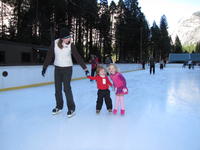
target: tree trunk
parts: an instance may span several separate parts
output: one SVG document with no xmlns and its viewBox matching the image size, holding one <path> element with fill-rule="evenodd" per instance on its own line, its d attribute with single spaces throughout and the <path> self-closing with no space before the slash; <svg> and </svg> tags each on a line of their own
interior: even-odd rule
<svg viewBox="0 0 200 150">
<path fill-rule="evenodd" d="M 92 51 L 93 53 L 93 48 L 92 50 L 93 46 L 93 41 L 92 34 L 93 36 L 92 31 L 92 26 L 90 29 L 90 36 L 89 49 L 89 58 L 91 54 Z"/>
<path fill-rule="evenodd" d="M 20 36 L 21 32 L 21 8 L 22 0 L 18 0 L 17 3 L 17 36 Z"/>
<path fill-rule="evenodd" d="M 2 27 L 1 25 L 2 30 L 1 28 L 1 35 L 3 40 L 4 36 L 4 32 L 5 34 L 4 29 L 4 5 L 2 1 L 1 2 L 1 20 L 2 18 L 1 23 Z"/>
<path fill-rule="evenodd" d="M 88 38 L 89 36 L 89 27 L 87 22 L 86 29 L 86 43 L 85 47 L 86 49 L 85 54 L 86 60 L 88 60 L 89 46 Z"/>
<path fill-rule="evenodd" d="M 75 39 L 75 43 L 78 43 L 78 25 L 77 21 L 78 19 L 76 17 L 75 22 L 75 33 L 76 31 L 75 36 L 76 34 Z"/>
</svg>

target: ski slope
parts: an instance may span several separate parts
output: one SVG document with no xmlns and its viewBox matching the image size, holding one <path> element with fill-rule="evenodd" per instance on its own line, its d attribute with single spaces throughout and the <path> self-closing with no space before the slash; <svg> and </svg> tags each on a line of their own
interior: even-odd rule
<svg viewBox="0 0 200 150">
<path fill-rule="evenodd" d="M 67 118 L 67 111 L 66 102 L 62 113 L 54 116 L 50 114 L 55 105 L 54 92 L 54 85 L 45 86 L 2 92 L 0 92 L 0 149 L 3 150 L 200 150 L 200 67 L 193 70 L 185 69 L 177 66 L 164 68 L 163 72 L 156 68 L 156 75 L 149 75 L 149 70 L 136 71 L 123 74 L 126 78 L 130 94 L 125 96 L 125 102 L 126 112 L 125 116 L 109 114 L 104 104 L 100 114 L 95 114 L 95 109 L 97 93 L 96 84 L 86 79 L 71 82 L 74 97 L 76 104 L 76 115 L 72 118 Z M 111 88 L 111 94 L 113 105 L 115 101 L 115 95 Z"/>
</svg>

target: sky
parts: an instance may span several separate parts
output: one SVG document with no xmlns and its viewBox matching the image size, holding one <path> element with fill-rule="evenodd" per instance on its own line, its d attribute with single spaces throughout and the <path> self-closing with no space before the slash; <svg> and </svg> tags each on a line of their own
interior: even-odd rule
<svg viewBox="0 0 200 150">
<path fill-rule="evenodd" d="M 180 19 L 193 15 L 191 14 L 197 11 L 200 11 L 200 0 L 138 0 L 140 6 L 142 11 L 145 15 L 147 20 L 148 21 L 150 26 L 151 26 L 154 20 L 155 20 L 158 25 L 160 24 L 160 19 L 163 14 L 167 17 L 169 32 L 173 31 L 173 30 Z M 113 0 L 117 3 L 119 1 L 117 0 Z M 112 0 L 108 0 L 109 2 Z"/>
</svg>

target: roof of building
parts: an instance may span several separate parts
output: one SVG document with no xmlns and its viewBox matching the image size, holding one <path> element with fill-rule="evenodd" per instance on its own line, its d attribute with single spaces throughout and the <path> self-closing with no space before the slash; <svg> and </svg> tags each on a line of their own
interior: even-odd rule
<svg viewBox="0 0 200 150">
<path fill-rule="evenodd" d="M 188 53 L 170 53 L 169 56 L 169 62 L 183 62 L 191 60 L 194 61 L 200 61 L 200 53 L 190 53 L 192 54 Z"/>
</svg>

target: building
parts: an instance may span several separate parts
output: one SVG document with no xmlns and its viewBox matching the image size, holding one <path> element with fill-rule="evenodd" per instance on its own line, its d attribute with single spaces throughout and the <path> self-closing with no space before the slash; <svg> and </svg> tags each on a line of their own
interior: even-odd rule
<svg viewBox="0 0 200 150">
<path fill-rule="evenodd" d="M 194 62 L 200 62 L 200 53 L 190 53 L 192 54 L 188 53 L 170 53 L 169 56 L 169 63 L 177 63 L 188 62 L 186 61 L 192 60 Z"/>
<path fill-rule="evenodd" d="M 48 48 L 47 46 L 43 46 L 31 44 L 19 43 L 15 42 L 5 41 L 0 40 L 0 65 L 29 65 L 42 64 L 44 61 Z"/>
</svg>

